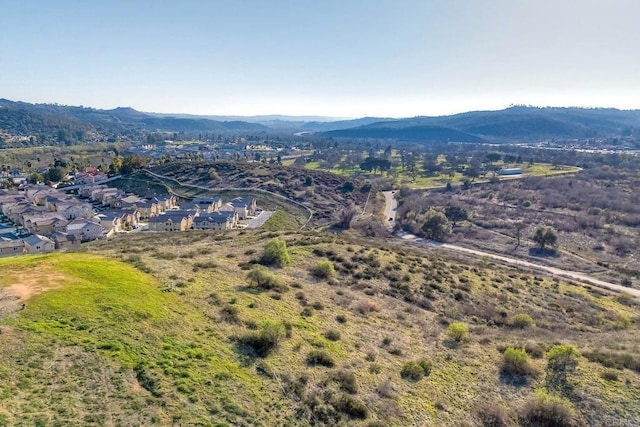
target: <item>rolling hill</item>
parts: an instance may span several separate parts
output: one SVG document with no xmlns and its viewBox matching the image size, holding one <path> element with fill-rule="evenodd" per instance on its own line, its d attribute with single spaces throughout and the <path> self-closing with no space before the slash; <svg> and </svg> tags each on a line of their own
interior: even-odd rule
<svg viewBox="0 0 640 427">
<path fill-rule="evenodd" d="M 228 234 L 195 233 L 139 233 L 89 245 L 86 253 L 0 258 L 0 424 L 13 426 L 42 425 L 88 426 L 95 425 L 203 425 L 307 426 L 314 425 L 396 426 L 417 425 L 549 425 L 564 426 L 634 424 L 640 419 L 640 361 L 638 357 L 638 304 L 627 296 L 607 294 L 486 262 L 462 262 L 439 252 L 353 236 L 313 231 L 239 231 Z M 281 266 L 255 267 L 274 236 L 285 242 L 291 261 Z M 579 352 L 568 359 L 575 364 L 563 374 L 553 367 L 559 351 L 575 349 Z M 554 423 L 539 424 L 551 414 Z"/>
<path fill-rule="evenodd" d="M 325 136 L 352 138 L 370 138 L 393 139 L 416 141 L 443 141 L 476 142 L 480 140 L 493 141 L 536 140 L 553 138 L 564 139 L 630 136 L 640 134 L 640 110 L 565 108 L 512 107 L 501 111 L 478 111 L 438 117 L 418 117 L 370 123 L 370 124 L 325 132 Z"/>
</svg>

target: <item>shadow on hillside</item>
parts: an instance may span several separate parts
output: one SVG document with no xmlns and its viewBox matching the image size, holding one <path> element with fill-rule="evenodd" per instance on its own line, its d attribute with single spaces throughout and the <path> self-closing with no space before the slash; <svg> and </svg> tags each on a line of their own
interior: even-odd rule
<svg viewBox="0 0 640 427">
<path fill-rule="evenodd" d="M 514 375 L 503 372 L 501 372 L 499 378 L 501 383 L 511 386 L 516 387 L 523 387 L 529 385 L 530 381 L 526 376 L 518 375 Z"/>
<path fill-rule="evenodd" d="M 529 251 L 529 256 L 531 256 L 541 258 L 557 258 L 559 257 L 559 253 L 554 249 L 546 249 L 542 250 L 538 248 L 530 248 Z"/>
</svg>

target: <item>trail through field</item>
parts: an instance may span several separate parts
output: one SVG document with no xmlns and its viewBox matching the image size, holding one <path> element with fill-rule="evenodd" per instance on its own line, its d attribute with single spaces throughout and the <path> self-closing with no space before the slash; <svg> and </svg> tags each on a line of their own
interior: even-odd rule
<svg viewBox="0 0 640 427">
<path fill-rule="evenodd" d="M 547 273 L 553 276 L 604 288 L 618 292 L 626 292 L 640 299 L 640 290 L 630 288 L 598 279 L 581 272 L 571 271 L 539 264 L 523 260 L 467 248 L 455 245 L 444 243 L 440 243 L 421 238 L 411 234 L 400 231 L 395 233 L 395 236 L 406 242 L 437 248 L 446 249 L 474 256 L 480 258 L 488 258 L 523 269 L 538 271 Z M 395 218 L 395 206 L 397 206 L 397 202 L 392 192 L 384 192 L 385 196 L 385 213 L 386 219 L 391 218 Z M 393 215 L 386 216 L 389 212 L 393 212 Z"/>
</svg>

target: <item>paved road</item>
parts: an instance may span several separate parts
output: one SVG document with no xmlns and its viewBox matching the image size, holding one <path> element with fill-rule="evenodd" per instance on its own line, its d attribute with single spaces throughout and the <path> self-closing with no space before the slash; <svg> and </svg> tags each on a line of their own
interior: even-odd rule
<svg viewBox="0 0 640 427">
<path fill-rule="evenodd" d="M 395 221 L 397 205 L 397 201 L 394 196 L 395 191 L 384 191 L 383 194 L 385 198 L 384 223 L 387 228 L 391 231 L 395 226 Z"/>
<path fill-rule="evenodd" d="M 554 276 L 597 286 L 618 292 L 626 292 L 640 299 L 640 290 L 626 287 L 598 279 L 581 272 L 571 271 L 538 264 L 518 259 L 472 249 L 450 244 L 434 242 L 401 231 L 394 234 L 399 238 L 405 241 L 427 246 L 439 248 L 443 248 L 475 256 L 481 258 L 487 258 L 499 261 L 503 263 L 526 269 L 548 273 Z M 389 217 L 395 218 L 395 209 L 397 202 L 390 192 L 385 192 L 385 214 L 387 221 Z M 394 214 L 386 216 L 390 212 Z M 386 193 L 390 193 L 388 197 Z"/>
<path fill-rule="evenodd" d="M 258 216 L 247 221 L 247 228 L 252 229 L 258 228 L 262 226 L 273 214 L 275 212 L 271 211 L 262 211 Z"/>
</svg>

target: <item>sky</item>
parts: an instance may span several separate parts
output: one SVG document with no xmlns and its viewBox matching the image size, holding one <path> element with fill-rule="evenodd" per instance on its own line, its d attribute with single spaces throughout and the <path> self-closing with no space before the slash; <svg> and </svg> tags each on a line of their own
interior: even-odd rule
<svg viewBox="0 0 640 427">
<path fill-rule="evenodd" d="M 404 117 L 499 109 L 512 105 L 640 108 L 640 24 L 640 0 L 186 0 L 176 1 L 154 0 L 0 0 L 0 98 L 38 103 L 53 103 L 108 108 L 127 106 L 150 112 L 232 115 L 280 114 L 343 117 Z"/>
</svg>

